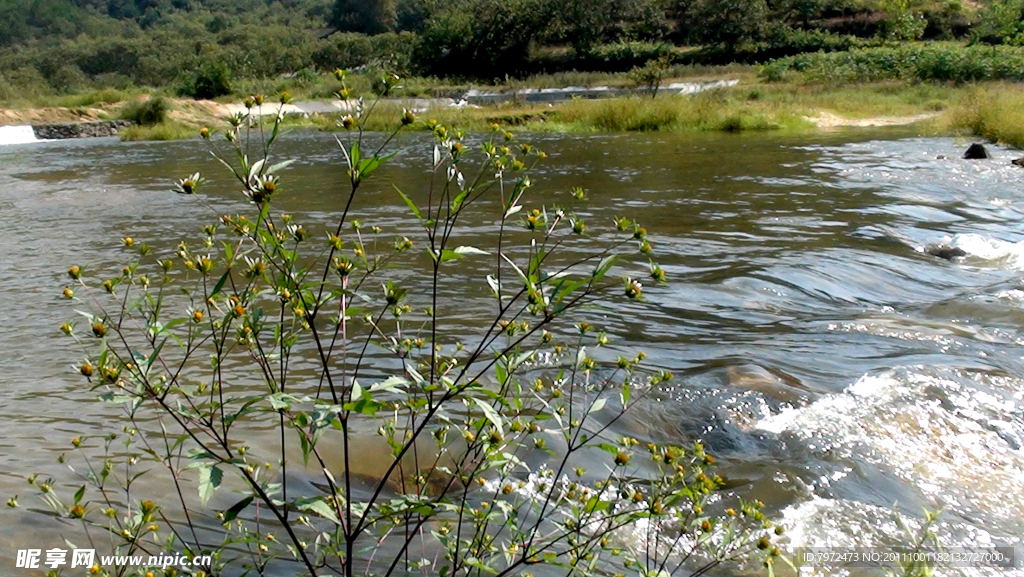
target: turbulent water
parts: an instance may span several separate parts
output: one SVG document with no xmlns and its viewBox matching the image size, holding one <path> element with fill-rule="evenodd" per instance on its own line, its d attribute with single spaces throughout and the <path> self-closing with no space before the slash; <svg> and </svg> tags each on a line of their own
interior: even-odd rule
<svg viewBox="0 0 1024 577">
<path fill-rule="evenodd" d="M 646 351 L 655 366 L 674 371 L 678 378 L 639 414 L 620 424 L 623 433 L 680 444 L 701 438 L 717 456 L 732 491 L 761 499 L 787 529 L 787 546 L 896 544 L 907 540 L 897 522 L 897 510 L 914 528 L 923 508 L 943 510 L 936 531 L 944 545 L 1019 544 L 1024 531 L 1024 281 L 1024 170 L 1010 165 L 1011 152 L 993 147 L 994 161 L 957 160 L 965 143 L 950 139 L 892 138 L 891 133 L 845 133 L 812 141 L 778 137 L 637 135 L 533 138 L 550 156 L 535 172 L 538 194 L 582 185 L 590 192 L 592 221 L 627 215 L 642 221 L 672 282 L 668 288 L 648 288 L 649 306 L 630 306 L 602 318 L 617 348 Z M 220 211 L 245 209 L 203 147 L 195 142 L 131 144 L 101 140 L 0 147 L 0 283 L 0 377 L 3 381 L 0 494 L 21 494 L 23 507 L 4 513 L 0 558 L 19 547 L 60 545 L 23 479 L 28 472 L 67 476 L 54 460 L 73 436 L 103 431 L 110 412 L 97 404 L 70 367 L 77 354 L 56 330 L 69 311 L 58 297 L 70 263 L 101 270 L 121 261 L 117 238 L 127 234 L 168 250 Z M 283 140 L 282 154 L 300 159 L 287 175 L 282 207 L 308 222 L 327 222 L 340 206 L 341 161 L 331 136 L 301 133 Z M 401 141 L 405 150 L 357 208 L 357 217 L 394 233 L 413 230 L 392 182 L 416 194 L 427 164 L 425 136 Z M 170 194 L 171 182 L 198 169 L 215 178 L 202 198 Z M 487 249 L 487 222 L 470 223 L 482 247 Z M 935 247 L 957 249 L 951 261 L 928 254 Z M 471 306 L 452 322 L 475 323 Z M 992 570 L 960 569 L 964 575 L 989 575 Z M 834 566 L 817 574 L 857 573 Z"/>
<path fill-rule="evenodd" d="M 20 126 L 0 126 L 0 145 L 9 145 L 30 143 L 39 141 L 36 137 L 31 126 L 25 125 Z"/>
</svg>

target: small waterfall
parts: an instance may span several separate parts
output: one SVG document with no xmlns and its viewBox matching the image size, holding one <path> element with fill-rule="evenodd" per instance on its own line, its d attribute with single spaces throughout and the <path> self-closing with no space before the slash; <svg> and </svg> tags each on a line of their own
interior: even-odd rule
<svg viewBox="0 0 1024 577">
<path fill-rule="evenodd" d="M 30 125 L 23 125 L 19 126 L 0 126 L 0 145 L 21 144 L 41 141 L 35 135 L 33 129 Z"/>
</svg>

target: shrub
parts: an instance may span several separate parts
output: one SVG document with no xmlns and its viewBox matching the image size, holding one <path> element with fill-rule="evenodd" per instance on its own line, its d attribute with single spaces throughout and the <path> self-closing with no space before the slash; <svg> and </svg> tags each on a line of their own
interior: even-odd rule
<svg viewBox="0 0 1024 577">
<path fill-rule="evenodd" d="M 220 61 L 208 60 L 199 65 L 193 73 L 189 74 L 180 82 L 178 90 L 179 94 L 196 99 L 211 99 L 231 94 L 231 74 L 227 65 Z"/>
<path fill-rule="evenodd" d="M 342 146 L 346 166 L 342 205 L 324 234 L 272 208 L 284 188 L 288 160 L 275 165 L 278 124 L 250 143 L 252 117 L 231 118 L 227 164 L 252 209 L 248 214 L 224 215 L 171 254 L 159 254 L 139 239 L 122 239 L 131 260 L 123 270 L 86 275 L 77 265 L 68 270 L 77 287 L 65 291 L 87 317 L 84 328 L 63 327 L 83 344 L 86 358 L 78 368 L 104 400 L 124 406 L 126 422 L 121 434 L 72 442 L 87 462 L 83 488 L 64 500 L 46 479 L 31 478 L 58 516 L 76 519 L 122 555 L 161 551 L 211 555 L 207 573 L 467 575 L 506 574 L 537 565 L 590 574 L 599 568 L 658 567 L 704 573 L 732 559 L 773 553 L 771 525 L 754 502 L 714 508 L 708 497 L 722 483 L 702 446 L 674 447 L 609 436 L 607 428 L 672 375 L 646 370 L 641 352 L 606 362 L 607 335 L 572 316 L 584 305 L 642 302 L 641 275 L 662 283 L 666 273 L 649 258 L 653 249 L 641 224 L 622 218 L 609 227 L 583 222 L 584 190 L 567 191 L 546 207 L 529 200 L 533 184 L 525 169 L 545 155 L 499 131 L 473 154 L 460 132 L 434 123 L 428 185 L 400 196 L 417 235 L 386 240 L 382 229 L 354 219 L 349 209 L 392 155 L 387 145 L 402 127 L 417 122 L 410 112 L 385 138 L 363 133 L 363 108 L 354 108 Z M 493 252 L 458 244 L 472 215 L 496 224 Z M 171 499 L 149 498 L 137 478 L 165 472 Z M 205 181 L 198 173 L 178 180 L 178 192 L 195 195 Z M 445 317 L 479 310 L 481 325 Z M 578 465 L 584 455 L 605 464 L 590 471 Z M 269 427 L 274 434 L 254 443 L 252 431 Z M 623 541 L 626 532 L 640 537 L 640 544 Z"/>
<path fill-rule="evenodd" d="M 140 125 L 149 126 L 165 122 L 167 118 L 167 114 L 170 108 L 170 104 L 167 99 L 161 96 L 155 96 L 142 100 L 138 100 L 128 104 L 120 111 L 119 116 L 121 119 L 130 120 Z"/>
<path fill-rule="evenodd" d="M 890 80 L 947 81 L 960 83 L 987 80 L 1024 80 L 1024 48 L 1002 46 L 996 47 L 974 46 L 963 47 L 958 45 L 934 43 L 858 49 L 846 52 L 807 54 L 776 60 L 762 67 L 761 76 L 768 80 L 778 80 L 788 72 L 797 72 L 806 80 L 814 82 L 830 82 L 857 83 Z"/>
<path fill-rule="evenodd" d="M 629 72 L 628 77 L 635 86 L 650 91 L 652 98 L 655 98 L 662 82 L 670 69 L 669 59 L 663 57 L 662 59 L 648 61 L 644 66 L 634 68 Z"/>
<path fill-rule="evenodd" d="M 197 131 L 194 127 L 175 121 L 165 121 L 157 124 L 145 126 L 141 125 L 137 126 L 129 126 L 120 132 L 120 137 L 122 141 L 153 141 L 176 140 L 184 139 L 196 136 Z"/>
</svg>

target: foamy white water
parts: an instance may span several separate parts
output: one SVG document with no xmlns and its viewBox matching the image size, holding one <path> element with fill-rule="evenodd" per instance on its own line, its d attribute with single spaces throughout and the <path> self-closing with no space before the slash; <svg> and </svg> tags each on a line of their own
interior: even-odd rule
<svg viewBox="0 0 1024 577">
<path fill-rule="evenodd" d="M 26 125 L 20 126 L 0 126 L 0 145 L 19 144 L 37 142 L 41 141 L 35 135 L 31 126 Z"/>
<path fill-rule="evenodd" d="M 1021 450 L 1024 433 L 1018 418 L 1024 398 L 1024 385 L 1018 378 L 958 370 L 904 367 L 864 376 L 841 394 L 827 396 L 807 406 L 786 410 L 760 421 L 756 428 L 774 433 L 837 465 L 851 464 L 842 470 L 804 485 L 805 500 L 782 511 L 789 542 L 792 547 L 837 546 L 892 546 L 908 542 L 891 509 L 839 497 L 844 493 L 833 486 L 858 463 L 876 468 L 883 477 L 896 477 L 917 488 L 929 507 L 950 513 L 952 521 L 942 521 L 935 529 L 944 546 L 1002 544 L 1020 545 L 1018 534 L 1024 514 L 1024 454 Z M 976 568 L 951 571 L 948 575 L 982 576 L 992 574 L 992 570 Z M 919 523 L 917 510 L 904 517 L 912 525 Z M 820 574 L 839 574 L 832 568 Z M 1017 570 L 1006 575 L 1023 574 Z"/>
<path fill-rule="evenodd" d="M 975 263 L 1014 270 L 1024 270 L 1024 242 L 1009 242 L 975 233 L 964 233 L 945 238 L 940 244 L 960 249 L 965 252 L 964 261 L 969 264 Z"/>
</svg>

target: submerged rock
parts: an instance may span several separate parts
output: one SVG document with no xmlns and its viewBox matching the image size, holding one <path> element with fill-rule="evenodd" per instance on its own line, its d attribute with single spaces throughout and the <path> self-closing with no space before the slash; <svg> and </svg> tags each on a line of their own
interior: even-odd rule
<svg viewBox="0 0 1024 577">
<path fill-rule="evenodd" d="M 977 143 L 973 143 L 967 149 L 963 156 L 964 159 L 989 159 L 991 156 L 985 147 L 981 144 Z"/>
<path fill-rule="evenodd" d="M 725 374 L 726 384 L 731 387 L 758 392 L 770 398 L 795 406 L 801 406 L 810 401 L 809 396 L 797 379 L 780 371 L 773 371 L 759 365 L 752 364 L 732 365 L 726 367 Z"/>
<path fill-rule="evenodd" d="M 933 245 L 925 248 L 924 252 L 930 255 L 938 257 L 949 261 L 966 256 L 967 253 L 962 248 L 943 245 Z"/>
</svg>

